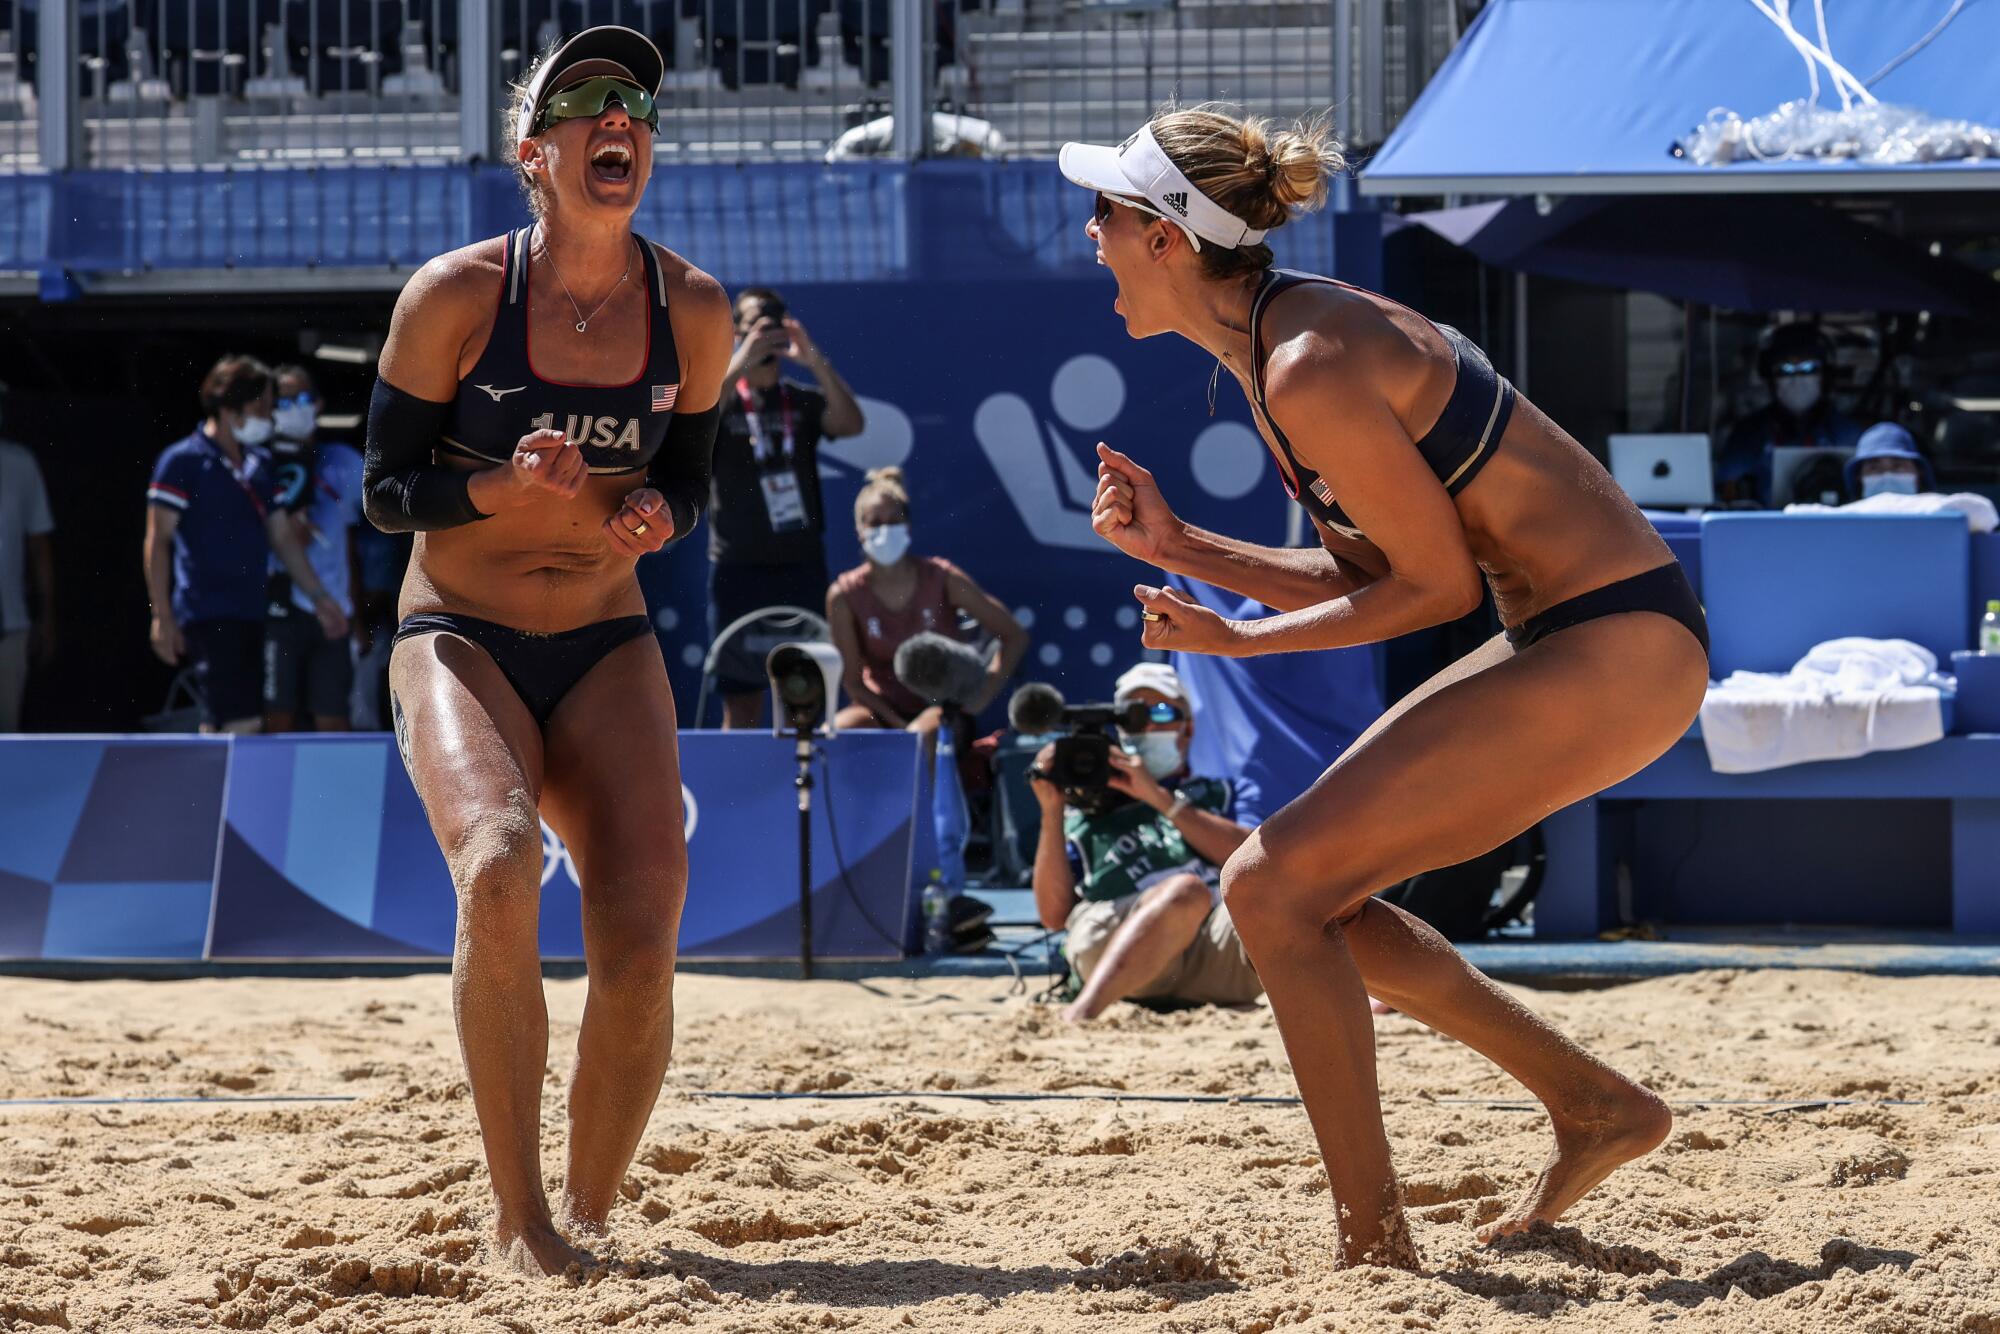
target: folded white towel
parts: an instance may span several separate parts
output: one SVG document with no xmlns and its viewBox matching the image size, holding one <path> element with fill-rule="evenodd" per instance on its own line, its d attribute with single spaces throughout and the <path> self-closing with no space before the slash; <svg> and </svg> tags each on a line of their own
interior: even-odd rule
<svg viewBox="0 0 2000 1334">
<path fill-rule="evenodd" d="M 1847 758 L 1875 751 L 1911 748 L 1943 738 L 1941 693 L 1935 654 L 1910 641 L 1843 638 L 1817 644 L 1785 675 L 1739 671 L 1709 688 L 1701 710 L 1702 733 L 1712 770 L 1724 773 L 1748 773 L 1819 760 Z"/>
<path fill-rule="evenodd" d="M 1964 514 L 1972 533 L 1990 533 L 2000 526 L 2000 513 L 1991 499 L 1974 493 L 1923 493 L 1912 495 L 1885 493 L 1836 507 L 1810 503 L 1791 504 L 1785 507 L 1785 513 L 1908 514 L 1922 515 L 1957 512 Z"/>
</svg>

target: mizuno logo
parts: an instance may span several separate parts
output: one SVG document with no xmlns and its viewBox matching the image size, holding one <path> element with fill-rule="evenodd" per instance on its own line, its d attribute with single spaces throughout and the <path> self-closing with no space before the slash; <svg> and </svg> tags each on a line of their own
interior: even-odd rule
<svg viewBox="0 0 2000 1334">
<path fill-rule="evenodd" d="M 496 389 L 488 385 L 480 384 L 475 387 L 489 394 L 493 401 L 499 403 L 506 395 L 523 391 L 527 386 L 519 386 L 511 388 Z"/>
<path fill-rule="evenodd" d="M 1188 197 L 1186 192 L 1174 192 L 1166 194 L 1162 197 L 1163 202 L 1173 209 L 1183 217 L 1188 216 L 1187 201 Z"/>
</svg>

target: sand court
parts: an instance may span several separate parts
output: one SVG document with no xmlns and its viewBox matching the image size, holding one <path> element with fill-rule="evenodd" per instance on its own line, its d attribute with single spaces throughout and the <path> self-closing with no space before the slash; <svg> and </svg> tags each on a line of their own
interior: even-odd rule
<svg viewBox="0 0 2000 1334">
<path fill-rule="evenodd" d="M 1598 991 L 1524 993 L 1536 1008 L 1676 1103 L 1680 1119 L 1667 1146 L 1613 1178 L 1556 1229 L 1482 1248 L 1472 1235 L 1528 1186 L 1547 1146 L 1545 1122 L 1499 1072 L 1405 1017 L 1377 1021 L 1385 1112 L 1427 1273 L 1333 1272 L 1325 1178 L 1268 1010 L 1114 1011 L 1110 1022 L 1082 1031 L 988 979 L 795 983 L 695 975 L 679 981 L 677 1056 L 593 1270 L 571 1281 L 518 1277 L 484 1254 L 489 1199 L 442 974 L 386 979 L 0 983 L 15 1028 L 0 1065 L 0 1328 L 93 1330 L 552 1331 L 689 1327 L 714 1330 L 1325 1331 L 1620 1329 L 2000 1331 L 2000 980 L 1769 971 L 1701 973 Z M 563 1086 L 584 984 L 549 983 L 553 1063 L 545 1085 L 543 1159 L 552 1184 L 561 1161 Z M 203 1101 L 27 1103 L 81 1097 Z"/>
</svg>

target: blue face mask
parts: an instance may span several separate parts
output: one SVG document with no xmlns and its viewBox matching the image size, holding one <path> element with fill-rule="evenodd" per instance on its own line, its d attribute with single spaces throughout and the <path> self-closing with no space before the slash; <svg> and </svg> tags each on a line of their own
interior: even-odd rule
<svg viewBox="0 0 2000 1334">
<path fill-rule="evenodd" d="M 876 564 L 883 566 L 895 565 L 907 552 L 911 543 L 908 524 L 889 524 L 862 529 L 861 546 L 865 555 Z"/>
<path fill-rule="evenodd" d="M 1181 735 L 1178 731 L 1148 731 L 1134 736 L 1125 737 L 1123 743 L 1125 749 L 1139 758 L 1149 775 L 1156 780 L 1163 779 L 1175 772 L 1182 764 L 1180 743 Z"/>
<path fill-rule="evenodd" d="M 287 440 L 302 441 L 309 439 L 315 431 L 317 422 L 317 404 L 310 394 L 301 394 L 279 400 L 275 407 L 273 417 L 276 433 Z"/>
<path fill-rule="evenodd" d="M 1898 494 L 1913 495 L 1918 493 L 1918 476 L 1913 472 L 1876 473 L 1861 479 L 1861 490 L 1864 498 L 1882 494 Z"/>
<path fill-rule="evenodd" d="M 261 446 L 269 441 L 274 432 L 274 423 L 270 417 L 249 416 L 234 431 L 235 438 L 241 444 L 248 446 Z"/>
<path fill-rule="evenodd" d="M 1809 412 L 1819 403 L 1822 393 L 1822 377 L 1818 374 L 1794 374 L 1779 377 L 1774 383 L 1774 394 L 1778 402 L 1794 416 L 1803 416 Z"/>
</svg>

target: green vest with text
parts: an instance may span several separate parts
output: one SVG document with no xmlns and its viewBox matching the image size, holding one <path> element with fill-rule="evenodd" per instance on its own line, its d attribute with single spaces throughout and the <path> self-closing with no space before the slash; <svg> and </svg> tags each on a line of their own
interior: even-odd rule
<svg viewBox="0 0 2000 1334">
<path fill-rule="evenodd" d="M 1132 801 L 1100 814 L 1087 815 L 1073 807 L 1065 807 L 1063 833 L 1081 864 L 1076 889 L 1081 898 L 1091 901 L 1115 900 L 1136 892 L 1144 883 L 1164 872 L 1177 870 L 1201 859 L 1165 815 L 1140 802 Z M 1191 807 L 1225 816 L 1230 815 L 1234 797 L 1230 786 L 1217 778 L 1192 777 L 1178 788 Z"/>
</svg>

